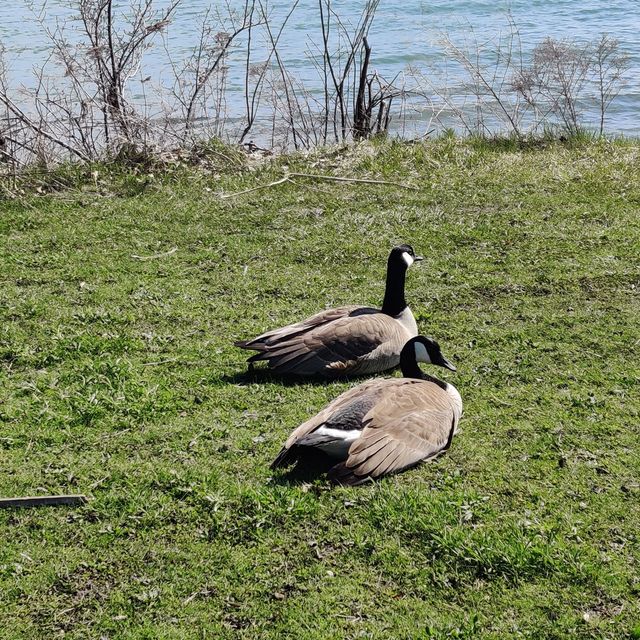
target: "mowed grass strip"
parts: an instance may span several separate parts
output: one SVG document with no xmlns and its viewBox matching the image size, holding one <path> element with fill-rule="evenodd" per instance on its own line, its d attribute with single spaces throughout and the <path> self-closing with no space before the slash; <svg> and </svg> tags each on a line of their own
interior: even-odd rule
<svg viewBox="0 0 640 640">
<path fill-rule="evenodd" d="M 0 202 L 0 496 L 85 492 L 91 500 L 85 507 L 0 511 L 0 638 L 132 638 L 640 638 L 640 476 L 639 415 L 640 147 L 634 141 L 522 146 L 445 138 L 423 146 L 386 142 L 283 158 L 248 171 L 116 174 L 100 168 L 97 180 L 57 176 L 67 187 L 43 196 Z M 245 376 L 245 354 L 231 343 L 341 303 L 381 303 L 388 249 L 408 241 L 426 260 L 409 271 L 406 294 L 423 332 L 436 338 L 459 371 L 433 371 L 458 386 L 466 412 L 450 452 L 435 463 L 357 489 L 331 488 L 323 478 L 295 483 L 268 468 L 289 431 L 355 382 L 291 384 Z M 285 170 L 397 181 L 417 186 L 418 192 L 385 185 L 343 184 L 303 179 L 229 199 L 219 197 L 279 179 Z"/>
</svg>

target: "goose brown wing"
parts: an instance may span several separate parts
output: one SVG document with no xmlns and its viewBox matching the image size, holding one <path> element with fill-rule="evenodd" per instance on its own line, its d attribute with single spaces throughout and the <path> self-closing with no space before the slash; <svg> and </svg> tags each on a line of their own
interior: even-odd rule
<svg viewBox="0 0 640 640">
<path fill-rule="evenodd" d="M 300 375 L 320 375 L 333 376 L 357 372 L 363 360 L 369 361 L 367 371 L 389 369 L 397 364 L 399 352 L 407 337 L 403 332 L 403 328 L 392 317 L 376 311 L 369 313 L 354 313 L 320 325 L 303 330 L 285 340 L 279 340 L 266 345 L 262 351 L 251 358 L 252 361 L 268 360 L 270 368 L 283 373 L 290 373 Z M 370 361 L 375 361 L 376 366 L 370 366 Z"/>
<path fill-rule="evenodd" d="M 324 424 L 331 421 L 335 422 L 335 417 L 346 410 L 352 404 L 365 398 L 370 399 L 375 403 L 388 387 L 396 382 L 403 381 L 399 378 L 397 379 L 378 379 L 372 380 L 362 383 L 340 395 L 332 401 L 323 409 L 314 416 L 303 423 L 292 432 L 285 444 L 285 448 L 289 448 L 299 440 Z"/>
<path fill-rule="evenodd" d="M 324 310 L 302 321 L 272 330 L 264 333 L 250 340 L 244 341 L 237 341 L 234 345 L 244 348 L 257 350 L 261 350 L 278 342 L 290 340 L 301 333 L 347 316 L 351 313 L 359 309 L 368 309 L 355 305 L 349 305 L 336 308 Z"/>
<path fill-rule="evenodd" d="M 376 379 L 360 384 L 337 397 L 318 413 L 297 427 L 289 436 L 279 454 L 271 466 L 274 468 L 291 461 L 286 452 L 295 447 L 297 443 L 324 425 L 329 425 L 335 428 L 361 428 L 364 417 L 388 387 L 400 383 L 403 379 Z M 345 419 L 349 424 L 345 426 L 344 421 Z"/>
<path fill-rule="evenodd" d="M 332 468 L 330 475 L 331 479 L 342 484 L 358 484 L 369 479 L 400 471 L 436 456 L 449 447 L 457 419 L 451 402 L 445 391 L 432 382 L 422 381 L 418 384 L 406 384 L 384 395 L 362 420 L 365 426 L 361 436 L 351 445 L 348 459 Z"/>
</svg>

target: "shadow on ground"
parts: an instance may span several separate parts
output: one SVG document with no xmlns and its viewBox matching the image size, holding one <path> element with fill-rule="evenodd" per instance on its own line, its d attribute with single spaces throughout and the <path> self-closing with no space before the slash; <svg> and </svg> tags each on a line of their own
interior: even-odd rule
<svg viewBox="0 0 640 640">
<path fill-rule="evenodd" d="M 331 383 L 338 382 L 344 382 L 356 380 L 356 378 L 341 377 L 337 378 L 327 379 L 319 377 L 303 377 L 288 375 L 278 374 L 266 369 L 253 369 L 255 370 L 244 371 L 231 374 L 224 374 L 219 379 L 223 382 L 240 385 L 259 384 L 277 384 L 285 386 L 301 386 L 311 384 L 321 386 L 325 386 Z"/>
<path fill-rule="evenodd" d="M 316 450 L 310 451 L 305 451 L 301 449 L 298 454 L 298 458 L 294 464 L 288 467 L 281 468 L 274 470 L 274 474 L 272 482 L 279 485 L 294 485 L 312 482 L 324 476 L 337 461 L 324 453 Z"/>
</svg>

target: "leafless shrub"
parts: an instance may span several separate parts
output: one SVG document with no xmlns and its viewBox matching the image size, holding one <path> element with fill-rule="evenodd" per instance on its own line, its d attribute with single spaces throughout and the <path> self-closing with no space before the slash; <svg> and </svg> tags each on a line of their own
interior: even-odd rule
<svg viewBox="0 0 640 640">
<path fill-rule="evenodd" d="M 558 118 L 561 125 L 567 132 L 574 134 L 579 131 L 581 119 L 581 112 L 579 99 L 586 85 L 590 68 L 590 45 L 581 46 L 572 42 L 560 41 L 548 37 L 533 49 L 532 63 L 514 76 L 512 85 L 517 94 L 521 96 L 539 117 L 540 113 L 545 121 L 549 113 Z"/>
<path fill-rule="evenodd" d="M 605 114 L 611 103 L 619 94 L 625 82 L 624 74 L 629 66 L 629 57 L 620 51 L 619 41 L 610 37 L 606 34 L 602 34 L 599 40 L 594 44 L 591 59 L 591 65 L 593 80 L 597 90 L 597 97 L 599 104 L 599 131 L 601 136 L 604 132 Z"/>
<path fill-rule="evenodd" d="M 154 10 L 153 0 L 136 0 L 129 13 L 116 15 L 113 0 L 77 0 L 77 20 L 72 39 L 68 34 L 69 24 L 51 24 L 43 12 L 35 15 L 51 44 L 51 54 L 41 69 L 37 71 L 35 88 L 22 90 L 20 105 L 6 84 L 0 86 L 0 102 L 13 120 L 19 124 L 23 138 L 30 132 L 29 139 L 22 140 L 22 148 L 31 162 L 34 156 L 45 163 L 61 149 L 79 159 L 86 161 L 99 157 L 104 151 L 113 154 L 125 149 L 146 148 L 149 142 L 149 117 L 127 95 L 127 86 L 139 71 L 143 54 L 155 38 L 169 23 L 181 0 L 172 0 L 164 10 Z M 48 71 L 50 65 L 63 71 L 62 77 Z"/>
<path fill-rule="evenodd" d="M 262 0 L 257 0 L 268 49 L 267 60 L 251 64 L 251 48 L 247 42 L 246 102 L 247 124 L 239 140 L 243 141 L 256 122 L 257 113 L 262 113 L 264 121 L 271 121 L 271 144 L 299 148 L 308 148 L 323 144 L 367 137 L 387 130 L 391 116 L 391 104 L 395 98 L 404 96 L 404 89 L 382 79 L 376 71 L 370 71 L 371 49 L 367 37 L 379 0 L 368 0 L 355 25 L 346 24 L 335 10 L 330 0 L 318 0 L 318 16 L 322 39 L 320 43 L 312 43 L 307 55 L 318 74 L 319 91 L 310 88 L 287 67 L 278 46 L 284 28 L 298 5 L 296 0 L 277 29 Z"/>
<path fill-rule="evenodd" d="M 360 63 L 360 73 L 353 115 L 352 135 L 355 140 L 367 138 L 388 131 L 391 114 L 391 106 L 395 97 L 403 96 L 404 90 L 394 87 L 395 82 L 385 82 L 377 72 L 369 73 L 369 65 L 371 49 L 365 36 L 362 43 L 363 54 Z"/>
<path fill-rule="evenodd" d="M 102 112 L 105 141 L 109 145 L 115 137 L 133 146 L 141 141 L 141 118 L 137 117 L 135 108 L 127 98 L 125 91 L 127 83 L 137 72 L 144 50 L 150 46 L 152 39 L 168 25 L 181 0 L 172 0 L 167 8 L 161 11 L 154 10 L 152 0 L 142 0 L 133 5 L 131 14 L 122 18 L 122 26 L 118 29 L 114 12 L 113 0 L 79 0 L 79 12 L 86 40 L 80 47 L 75 49 L 59 38 L 53 40 L 58 54 L 67 67 L 69 75 L 77 85 L 85 86 L 95 83 L 97 91 L 97 102 Z"/>
<path fill-rule="evenodd" d="M 619 42 L 603 34 L 599 40 L 584 44 L 547 38 L 534 48 L 531 64 L 523 67 L 513 76 L 512 85 L 515 92 L 521 96 L 536 114 L 537 119 L 546 123 L 557 124 L 570 134 L 576 134 L 583 126 L 582 110 L 588 105 L 596 104 L 599 115 L 599 134 L 603 135 L 606 110 L 622 88 L 624 70 L 628 67 L 628 58 L 619 51 Z"/>
<path fill-rule="evenodd" d="M 456 43 L 447 35 L 443 36 L 441 43 L 448 58 L 460 67 L 467 79 L 462 89 L 463 102 L 456 101 L 447 83 L 434 88 L 450 112 L 455 113 L 462 122 L 465 130 L 469 133 L 484 135 L 492 135 L 495 126 L 518 137 L 522 135 L 521 129 L 522 111 L 520 99 L 514 97 L 509 82 L 509 78 L 522 50 L 520 35 L 515 23 L 510 19 L 507 32 L 498 34 L 495 39 L 480 42 L 471 26 L 465 43 Z M 469 107 L 468 98 L 473 98 L 473 104 Z"/>
<path fill-rule="evenodd" d="M 245 0 L 241 10 L 235 10 L 226 2 L 224 13 L 208 7 L 201 18 L 199 40 L 193 52 L 179 65 L 174 62 L 166 44 L 167 56 L 174 72 L 174 85 L 172 89 L 172 95 L 179 108 L 177 118 L 183 126 L 179 139 L 180 143 L 184 144 L 190 136 L 194 138 L 202 135 L 202 130 L 194 134 L 194 122 L 199 121 L 207 124 L 206 133 L 213 137 L 222 137 L 226 123 L 225 110 L 226 85 L 230 51 L 236 40 L 245 32 L 249 34 L 247 40 L 251 44 L 251 32 L 259 23 L 255 0 Z"/>
<path fill-rule="evenodd" d="M 58 104 L 50 86 L 40 71 L 37 75 L 37 85 L 31 93 L 33 100 L 33 112 L 29 113 L 10 96 L 8 86 L 4 79 L 0 84 L 0 103 L 4 108 L 5 112 L 3 120 L 4 140 L 12 145 L 13 150 L 12 157 L 14 162 L 27 163 L 18 158 L 25 157 L 30 161 L 46 166 L 56 147 L 62 149 L 76 158 L 86 162 L 91 158 L 80 149 L 76 147 L 73 141 L 65 140 L 65 132 L 61 132 L 71 118 L 69 109 L 63 104 Z"/>
<path fill-rule="evenodd" d="M 356 97 L 355 104 L 349 105 L 349 99 L 352 94 L 350 83 L 353 77 L 351 74 L 359 53 L 364 49 L 364 58 L 361 58 L 361 73 L 355 75 L 362 85 L 366 80 L 366 75 L 371 49 L 365 43 L 380 0 L 368 0 L 352 33 L 334 9 L 331 0 L 319 0 L 320 17 L 322 33 L 322 48 L 325 112 L 325 132 L 332 121 L 336 141 L 346 140 L 353 125 L 353 116 L 358 108 Z M 332 51 L 331 33 L 335 28 L 337 45 Z M 363 67 L 365 76 L 361 75 Z"/>
<path fill-rule="evenodd" d="M 535 47 L 530 56 L 524 55 L 519 28 L 509 15 L 506 30 L 489 40 L 479 40 L 470 25 L 465 42 L 459 43 L 444 35 L 441 42 L 449 63 L 453 65 L 452 76 L 425 78 L 442 111 L 441 123 L 446 126 L 454 122 L 468 133 L 486 136 L 508 133 L 518 138 L 547 129 L 558 128 L 567 133 L 574 134 L 587 127 L 584 112 L 595 105 L 599 114 L 599 133 L 603 134 L 606 111 L 621 89 L 629 60 L 620 51 L 618 42 L 604 35 L 598 41 L 583 43 L 546 38 Z"/>
</svg>

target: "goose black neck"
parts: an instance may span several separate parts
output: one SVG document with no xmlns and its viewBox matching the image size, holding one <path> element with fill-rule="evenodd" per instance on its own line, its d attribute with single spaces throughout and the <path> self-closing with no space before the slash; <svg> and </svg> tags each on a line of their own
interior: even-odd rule
<svg viewBox="0 0 640 640">
<path fill-rule="evenodd" d="M 439 379 L 424 373 L 417 362 L 415 356 L 415 352 L 412 345 L 404 348 L 400 355 L 400 366 L 403 376 L 403 377 L 428 381 L 432 382 L 446 390 L 447 383 Z"/>
<path fill-rule="evenodd" d="M 403 351 L 401 352 L 400 365 L 403 377 L 419 379 L 426 379 L 425 373 L 423 373 L 415 359 L 415 355 L 410 352 Z"/>
<path fill-rule="evenodd" d="M 390 256 L 387 268 L 386 283 L 385 294 L 382 307 L 382 312 L 391 316 L 398 316 L 407 306 L 405 298 L 405 279 L 407 267 L 406 263 L 402 260 L 393 259 L 396 256 Z"/>
</svg>

